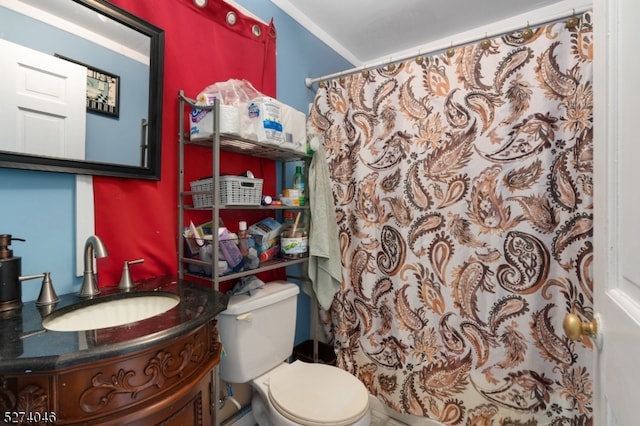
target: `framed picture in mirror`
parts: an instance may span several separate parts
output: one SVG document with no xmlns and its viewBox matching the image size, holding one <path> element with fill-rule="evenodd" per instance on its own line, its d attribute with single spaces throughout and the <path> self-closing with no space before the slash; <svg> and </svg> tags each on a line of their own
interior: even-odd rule
<svg viewBox="0 0 640 426">
<path fill-rule="evenodd" d="M 120 77 L 116 75 L 55 53 L 55 56 L 82 66 L 87 69 L 87 82 L 86 105 L 87 111 L 119 118 L 119 105 Z"/>
</svg>

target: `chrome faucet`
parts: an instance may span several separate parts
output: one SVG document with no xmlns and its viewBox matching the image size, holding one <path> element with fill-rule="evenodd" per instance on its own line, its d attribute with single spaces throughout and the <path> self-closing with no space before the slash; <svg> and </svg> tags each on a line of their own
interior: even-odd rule
<svg viewBox="0 0 640 426">
<path fill-rule="evenodd" d="M 94 257 L 99 258 L 106 257 L 108 254 L 106 249 L 103 243 L 98 236 L 94 235 L 88 237 L 85 243 L 84 252 L 84 273 L 83 280 L 80 292 L 80 297 L 92 297 L 98 295 L 100 292 L 97 286 L 97 279 L 93 267 Z"/>
</svg>

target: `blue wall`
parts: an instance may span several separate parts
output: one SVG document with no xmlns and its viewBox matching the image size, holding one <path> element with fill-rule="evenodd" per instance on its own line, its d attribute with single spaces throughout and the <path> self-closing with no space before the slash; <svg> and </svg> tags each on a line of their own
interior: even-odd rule
<svg viewBox="0 0 640 426">
<path fill-rule="evenodd" d="M 73 175 L 67 174 L 6 169 L 0 168 L 0 233 L 25 238 L 26 242 L 13 243 L 14 255 L 22 257 L 22 274 L 32 274 L 51 271 L 56 291 L 60 294 L 79 291 L 81 279 L 75 276 L 75 180 Z M 313 100 L 314 92 L 305 87 L 304 78 L 330 74 L 353 66 L 316 38 L 273 4 L 270 0 L 240 0 L 239 4 L 268 23 L 273 18 L 277 31 L 277 99 L 301 111 L 307 112 L 308 104 Z M 309 321 L 309 301 L 305 295 L 299 298 L 299 318 L 295 342 L 308 339 Z M 40 287 L 38 280 L 23 284 L 23 301 L 36 300 Z M 166 94 L 165 102 L 173 102 L 174 93 Z"/>
<path fill-rule="evenodd" d="M 303 112 L 308 113 L 308 105 L 312 102 L 316 91 L 306 88 L 304 81 L 307 77 L 319 77 L 350 68 L 354 65 L 345 60 L 303 27 L 268 0 L 237 0 L 235 1 L 267 23 L 273 18 L 277 33 L 277 99 Z M 309 338 L 311 306 L 310 299 L 307 295 L 301 293 L 298 299 L 298 310 L 295 343 L 299 343 Z M 292 177 L 295 163 L 287 164 L 286 177 Z M 291 268 L 290 275 L 298 277 L 301 273 L 299 268 Z"/>
<path fill-rule="evenodd" d="M 16 241 L 11 245 L 15 256 L 22 257 L 22 275 L 29 275 L 50 272 L 57 294 L 70 293 L 75 283 L 79 285 L 81 280 L 73 276 L 75 264 L 75 175 L 68 174 L 7 169 L 0 168 L 0 234 L 10 234 L 14 237 L 26 239 L 25 242 Z M 23 282 L 23 301 L 35 300 L 39 293 L 42 279 Z"/>
</svg>

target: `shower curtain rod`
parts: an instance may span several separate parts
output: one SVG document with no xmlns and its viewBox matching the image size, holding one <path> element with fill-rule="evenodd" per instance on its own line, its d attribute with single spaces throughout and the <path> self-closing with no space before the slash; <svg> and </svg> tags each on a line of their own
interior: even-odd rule
<svg viewBox="0 0 640 426">
<path fill-rule="evenodd" d="M 305 86 L 310 89 L 314 83 L 337 78 L 385 66 L 391 64 L 402 62 L 423 55 L 429 55 L 446 50 L 452 47 L 457 47 L 473 43 L 486 38 L 493 38 L 522 29 L 524 27 L 515 25 L 499 32 L 487 33 L 481 37 L 474 36 L 442 48 L 432 48 L 430 52 L 421 53 L 419 49 L 417 53 L 404 55 L 396 59 L 392 59 L 358 67 L 315 78 L 305 78 Z M 548 16 L 543 20 L 534 23 L 528 22 L 526 27 L 534 27 L 560 21 L 567 18 L 581 14 L 592 8 L 585 6 L 580 8 L 572 8 L 571 12 L 566 12 L 558 13 L 550 17 Z M 442 40 L 432 43 L 435 45 L 444 41 Z"/>
</svg>

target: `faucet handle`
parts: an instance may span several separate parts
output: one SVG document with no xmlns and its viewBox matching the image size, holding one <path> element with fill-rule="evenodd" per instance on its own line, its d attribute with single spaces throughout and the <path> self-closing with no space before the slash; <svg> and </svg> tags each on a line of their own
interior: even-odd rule
<svg viewBox="0 0 640 426">
<path fill-rule="evenodd" d="M 39 306 L 44 305 L 52 305 L 56 304 L 59 300 L 54 288 L 52 281 L 50 277 L 50 272 L 45 272 L 40 293 L 38 298 L 35 304 Z"/>
<path fill-rule="evenodd" d="M 123 269 L 121 279 L 119 285 L 119 289 L 126 291 L 132 290 L 134 286 L 131 277 L 129 270 L 129 265 L 143 263 L 145 259 L 136 259 L 138 260 L 124 261 Z"/>
<path fill-rule="evenodd" d="M 19 279 L 20 282 L 39 278 L 43 278 L 41 290 L 38 298 L 35 304 L 39 306 L 44 305 L 52 305 L 57 303 L 59 299 L 54 289 L 52 281 L 50 277 L 50 272 L 44 272 L 39 274 L 20 276 Z"/>
</svg>

